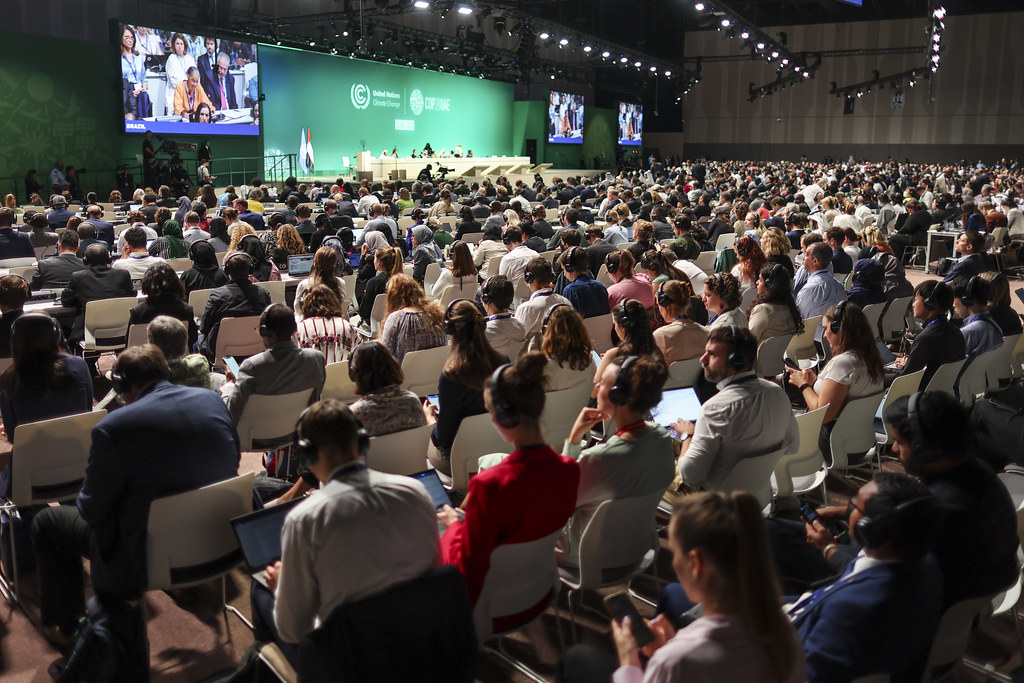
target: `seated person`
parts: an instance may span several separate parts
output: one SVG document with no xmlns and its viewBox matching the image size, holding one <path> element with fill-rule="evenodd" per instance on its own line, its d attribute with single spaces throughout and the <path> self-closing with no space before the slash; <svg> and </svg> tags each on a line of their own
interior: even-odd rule
<svg viewBox="0 0 1024 683">
<path fill-rule="evenodd" d="M 834 354 L 818 375 L 810 368 L 804 370 L 792 369 L 789 374 L 789 383 L 798 388 L 808 410 L 813 410 L 827 405 L 819 442 L 827 463 L 831 455 L 829 437 L 837 419 L 848 401 L 880 393 L 884 387 L 884 368 L 875 339 L 875 335 L 861 308 L 857 304 L 842 302 L 821 317 L 825 336 Z M 849 454 L 852 460 L 855 454 Z"/>
<path fill-rule="evenodd" d="M 707 328 L 692 321 L 689 317 L 692 305 L 692 290 L 687 280 L 666 280 L 659 285 L 656 298 L 658 309 L 666 324 L 652 332 L 655 342 L 662 353 L 666 364 L 700 357 L 703 353 L 708 334 Z"/>
<path fill-rule="evenodd" d="M 414 393 L 400 388 L 405 379 L 401 368 L 384 346 L 377 342 L 365 342 L 355 347 L 349 359 L 348 373 L 355 386 L 355 391 L 361 398 L 349 406 L 369 436 L 377 436 L 414 428 L 426 424 L 419 397 Z"/>
<path fill-rule="evenodd" d="M 545 371 L 548 381 L 548 391 L 558 391 L 586 384 L 592 385 L 595 367 L 592 358 L 592 341 L 581 316 L 572 306 L 566 303 L 560 303 L 548 309 L 542 321 L 539 348 L 549 359 Z M 531 351 L 538 348 L 531 345 Z"/>
<path fill-rule="evenodd" d="M 1010 289 L 1007 277 L 1001 273 L 993 271 L 987 271 L 980 274 L 981 278 L 989 283 L 991 292 L 989 307 L 989 313 L 1001 329 L 1004 337 L 1022 333 L 1022 322 L 1021 317 L 1012 307 L 1010 299 Z"/>
<path fill-rule="evenodd" d="M 785 392 L 775 383 L 757 378 L 754 369 L 757 348 L 752 334 L 746 329 L 729 326 L 714 329 L 710 333 L 701 362 L 706 379 L 717 384 L 718 393 L 703 404 L 696 423 L 680 419 L 672 426 L 677 433 L 693 436 L 683 442 L 678 463 L 678 470 L 682 483 L 690 489 L 713 488 L 721 483 L 736 464 L 744 458 L 758 456 L 780 449 L 785 453 L 794 452 L 799 445 L 799 432 Z"/>
<path fill-rule="evenodd" d="M 188 347 L 193 349 L 198 337 L 198 331 L 192 306 L 186 303 L 183 285 L 171 266 L 165 260 L 154 264 L 146 272 L 142 279 L 141 290 L 147 298 L 132 308 L 129 315 L 129 329 L 136 324 L 147 324 L 160 315 L 166 315 L 177 319 L 186 324 L 188 331 Z"/>
<path fill-rule="evenodd" d="M 832 584 L 805 595 L 785 608 L 805 647 L 808 682 L 850 681 L 869 674 L 888 673 L 893 681 L 919 681 L 942 611 L 942 574 L 930 551 L 940 530 L 935 520 L 940 504 L 924 485 L 903 474 L 879 473 L 851 499 L 849 522 L 853 538 L 863 547 L 855 561 Z"/>
<path fill-rule="evenodd" d="M 471 478 L 464 504 L 464 518 L 448 506 L 437 517 L 448 526 L 441 540 L 443 562 L 456 566 L 465 579 L 471 602 L 475 605 L 481 594 L 494 549 L 501 545 L 528 542 L 543 538 L 561 529 L 573 514 L 580 477 L 578 464 L 570 458 L 558 454 L 544 443 L 539 420 L 545 404 L 544 371 L 547 362 L 541 353 L 530 353 L 520 357 L 515 366 L 501 365 L 486 382 L 485 403 L 495 427 L 504 440 L 512 444 L 516 449 L 497 465 L 484 470 Z M 550 599 L 546 596 L 538 604 L 519 614 L 506 617 L 493 625 L 495 633 L 527 621 L 545 609 Z"/>
<path fill-rule="evenodd" d="M 141 227 L 136 226 L 125 230 L 122 234 L 125 238 L 125 245 L 122 249 L 121 258 L 113 263 L 113 268 L 128 271 L 133 282 L 141 281 L 149 267 L 155 263 L 164 262 L 164 259 L 149 254 L 146 247 L 147 241 L 147 235 Z"/>
<path fill-rule="evenodd" d="M 554 275 L 551 263 L 544 257 L 535 257 L 529 261 L 524 270 L 524 279 L 531 292 L 531 296 L 517 306 L 515 312 L 515 318 L 524 325 L 526 337 L 530 340 L 539 333 L 542 334 L 542 322 L 553 307 L 559 304 L 572 305 L 565 297 L 555 293 L 553 287 Z"/>
<path fill-rule="evenodd" d="M 479 289 L 480 300 L 487 314 L 485 332 L 488 341 L 496 351 L 511 360 L 518 358 L 524 347 L 526 334 L 524 325 L 509 312 L 514 296 L 513 282 L 500 274 L 487 279 Z"/>
<path fill-rule="evenodd" d="M 586 247 L 572 246 L 559 257 L 559 263 L 568 282 L 561 294 L 580 312 L 584 318 L 593 317 L 607 314 L 611 312 L 606 287 L 593 278 L 588 269 L 589 264 Z"/>
<path fill-rule="evenodd" d="M 945 282 L 949 283 L 962 279 L 968 279 L 990 269 L 988 256 L 984 253 L 986 244 L 986 234 L 973 230 L 967 230 L 958 237 L 955 244 L 955 250 L 963 255 L 961 259 L 956 262 L 944 278 Z"/>
<path fill-rule="evenodd" d="M 988 305 L 991 289 L 989 283 L 979 276 L 974 276 L 967 280 L 961 280 L 954 284 L 953 308 L 956 316 L 964 322 L 960 330 L 964 338 L 967 357 L 971 359 L 1001 346 L 1003 342 L 1002 330 L 988 311 Z"/>
<path fill-rule="evenodd" d="M 183 272 L 181 278 L 187 297 L 192 291 L 204 289 L 213 289 L 227 284 L 228 278 L 218 262 L 214 246 L 208 240 L 199 240 L 190 245 L 188 255 L 192 262 L 192 267 Z"/>
<path fill-rule="evenodd" d="M 645 309 L 653 309 L 655 305 L 651 279 L 646 273 L 634 273 L 635 259 L 629 251 L 615 250 L 607 255 L 604 260 L 609 276 L 613 283 L 607 290 L 610 308 L 614 308 L 618 303 L 626 299 L 635 299 L 641 302 Z"/>
<path fill-rule="evenodd" d="M 252 283 L 249 277 L 252 260 L 245 255 L 235 253 L 225 260 L 224 270 L 229 279 L 228 283 L 213 290 L 210 294 L 200 321 L 200 330 L 201 337 L 196 348 L 211 361 L 215 359 L 217 338 L 221 322 L 228 317 L 246 317 L 260 315 L 271 304 L 269 291 Z"/>
<path fill-rule="evenodd" d="M 74 230 L 64 230 L 59 237 L 59 252 L 56 256 L 39 261 L 36 265 L 36 271 L 32 278 L 31 287 L 33 291 L 48 289 L 64 289 L 68 284 L 72 274 L 85 269 L 85 264 L 76 254 L 79 247 L 79 236 Z"/>
<path fill-rule="evenodd" d="M 765 546 L 761 506 L 752 495 L 740 492 L 730 495 L 708 492 L 689 495 L 678 504 L 668 528 L 668 542 L 673 556 L 672 567 L 680 583 L 669 586 L 681 595 L 683 586 L 689 599 L 702 606 L 702 616 L 677 632 L 669 614 L 662 613 L 647 623 L 654 636 L 655 642 L 639 650 L 627 620 L 612 622 L 612 631 L 618 650 L 618 659 L 589 645 L 572 646 L 561 658 L 559 679 L 567 683 L 615 680 L 683 683 L 690 680 L 801 683 L 806 680 L 803 649 L 789 620 L 779 610 L 780 599 Z M 640 651 L 650 657 L 642 674 Z"/>
<path fill-rule="evenodd" d="M 804 330 L 803 321 L 799 310 L 796 305 L 791 286 L 792 280 L 788 271 L 782 266 L 776 263 L 770 263 L 761 269 L 756 285 L 758 293 L 747 312 L 750 330 L 759 345 L 770 337 L 801 334 Z"/>
<path fill-rule="evenodd" d="M 953 304 L 953 289 L 945 283 L 935 280 L 927 280 L 916 286 L 912 308 L 913 316 L 923 324 L 923 329 L 915 335 L 909 353 L 905 356 L 897 357 L 896 364 L 902 376 L 924 369 L 925 373 L 922 378 L 920 388 L 926 388 L 937 369 L 943 364 L 962 360 L 966 354 L 966 345 L 964 337 L 960 332 L 948 319 L 948 313 Z"/>
<path fill-rule="evenodd" d="M 710 316 L 707 329 L 712 330 L 723 326 L 748 327 L 748 321 L 744 312 L 739 308 L 741 303 L 741 293 L 739 281 L 732 274 L 721 272 L 707 277 L 704 282 L 703 300 Z"/>
<path fill-rule="evenodd" d="M 0 278 L 0 357 L 8 358 L 12 356 L 11 347 L 11 328 L 15 320 L 23 314 L 25 304 L 29 295 L 29 286 L 21 276 L 15 275 L 5 275 Z"/>
<path fill-rule="evenodd" d="M 848 293 L 848 300 L 859 305 L 863 308 L 871 304 L 884 303 L 888 300 L 884 289 L 885 269 L 881 263 L 872 259 L 861 259 L 855 263 L 852 278 L 852 285 Z"/>
<path fill-rule="evenodd" d="M 674 479 L 675 447 L 673 439 L 663 427 L 646 423 L 644 418 L 661 400 L 663 386 L 669 375 L 665 364 L 648 356 L 619 356 L 606 367 L 598 384 L 595 408 L 584 407 L 579 414 L 563 447 L 563 454 L 576 460 L 580 466 L 580 481 L 576 501 L 576 510 L 559 543 L 558 563 L 568 566 L 578 566 L 579 542 L 593 514 L 602 502 L 664 492 Z M 582 443 L 595 425 L 610 418 L 616 432 L 604 442 L 583 450 Z"/>
<path fill-rule="evenodd" d="M 435 301 L 426 296 L 421 286 L 411 277 L 401 272 L 390 277 L 387 286 L 385 318 L 381 327 L 381 341 L 400 364 L 407 353 L 446 345 L 446 338 L 443 323 L 444 317 L 443 312 Z"/>
<path fill-rule="evenodd" d="M 328 618 L 337 606 L 369 597 L 417 577 L 439 564 L 438 526 L 434 507 L 422 484 L 411 478 L 369 470 L 361 460 L 367 445 L 365 437 L 360 438 L 360 424 L 349 409 L 339 401 L 331 399 L 313 404 L 302 415 L 297 426 L 297 449 L 301 461 L 320 482 L 323 488 L 288 514 L 281 535 L 282 559 L 265 569 L 268 590 L 253 581 L 251 595 L 255 640 L 276 642 L 294 665 L 297 661 L 298 643 Z"/>
<path fill-rule="evenodd" d="M 147 336 L 149 342 L 162 350 L 167 361 L 170 373 L 169 379 L 170 383 L 209 389 L 213 389 L 209 361 L 201 354 L 188 352 L 188 330 L 183 322 L 175 317 L 160 314 L 148 323 Z"/>
</svg>

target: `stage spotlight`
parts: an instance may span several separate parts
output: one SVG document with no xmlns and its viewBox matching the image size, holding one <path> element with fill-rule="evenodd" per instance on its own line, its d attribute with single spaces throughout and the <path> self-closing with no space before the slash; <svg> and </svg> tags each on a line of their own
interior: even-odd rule
<svg viewBox="0 0 1024 683">
<path fill-rule="evenodd" d="M 593 48 L 591 46 L 587 45 L 586 44 L 583 48 L 583 49 L 585 53 L 589 53 L 592 52 Z"/>
<path fill-rule="evenodd" d="M 415 0 L 413 6 L 418 9 L 426 9 L 430 7 L 430 2 L 427 0 Z"/>
<path fill-rule="evenodd" d="M 635 63 L 634 61 L 634 65 L 636 68 L 640 68 L 642 65 L 640 61 L 636 61 Z"/>
<path fill-rule="evenodd" d="M 756 43 L 756 48 L 759 50 L 763 50 L 765 47 L 765 43 L 762 41 L 758 41 L 760 42 Z"/>
<path fill-rule="evenodd" d="M 933 16 L 937 19 L 941 21 L 945 18 L 946 14 L 945 8 L 941 6 L 937 6 L 933 12 Z"/>
<path fill-rule="evenodd" d="M 610 52 L 607 51 L 603 51 L 601 54 L 602 57 L 607 59 L 608 58 L 610 57 Z"/>
<path fill-rule="evenodd" d="M 473 6 L 465 3 L 460 3 L 457 7 L 457 12 L 462 15 L 468 15 L 472 14 L 475 10 Z"/>
<path fill-rule="evenodd" d="M 539 38 L 542 40 L 546 40 L 550 38 L 550 34 L 546 32 L 543 32 L 539 34 Z"/>
<path fill-rule="evenodd" d="M 701 12 L 705 10 L 705 4 L 701 2 L 697 2 L 694 6 L 696 11 Z"/>
<path fill-rule="evenodd" d="M 657 70 L 658 70 L 656 66 L 651 66 L 650 69 L 651 72 L 657 72 Z"/>
<path fill-rule="evenodd" d="M 624 56 L 620 58 L 620 63 L 622 63 L 624 64 L 628 62 L 628 59 Z"/>
<path fill-rule="evenodd" d="M 730 19 L 726 18 L 721 20 L 721 26 L 724 27 L 728 28 L 732 23 Z"/>
<path fill-rule="evenodd" d="M 745 29 L 740 33 L 740 37 L 745 40 L 748 40 L 750 37 L 750 32 Z"/>
<path fill-rule="evenodd" d="M 664 73 L 664 76 L 669 77 L 673 76 L 672 75 L 672 73 L 670 70 L 666 70 Z"/>
<path fill-rule="evenodd" d="M 564 47 L 565 46 L 569 43 L 568 39 L 564 38 L 563 38 L 559 40 L 559 45 Z"/>
</svg>

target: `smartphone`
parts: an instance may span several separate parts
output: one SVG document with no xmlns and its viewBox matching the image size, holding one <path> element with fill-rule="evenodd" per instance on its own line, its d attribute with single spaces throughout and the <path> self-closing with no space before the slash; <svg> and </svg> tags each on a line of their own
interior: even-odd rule
<svg viewBox="0 0 1024 683">
<path fill-rule="evenodd" d="M 799 369 L 799 365 L 788 357 L 784 357 L 784 364 L 788 367 L 794 369 Z"/>
<path fill-rule="evenodd" d="M 230 356 L 225 356 L 223 360 L 228 370 L 237 378 L 239 375 L 239 365 L 236 359 Z"/>
<path fill-rule="evenodd" d="M 631 624 L 631 630 L 639 648 L 646 646 L 654 641 L 654 636 L 644 620 L 640 615 L 630 599 L 628 592 L 624 591 L 606 596 L 604 600 L 606 608 L 615 619 L 622 621 L 628 616 Z"/>
<path fill-rule="evenodd" d="M 435 394 L 436 395 L 429 395 L 426 397 L 428 402 L 437 410 L 439 411 L 440 408 L 439 403 L 439 395 Z"/>
<path fill-rule="evenodd" d="M 835 537 L 839 537 L 843 532 L 833 521 L 825 519 L 819 515 L 814 507 L 809 503 L 803 503 L 798 508 L 801 516 L 807 523 L 812 524 L 816 521 L 820 523 L 827 531 Z"/>
</svg>

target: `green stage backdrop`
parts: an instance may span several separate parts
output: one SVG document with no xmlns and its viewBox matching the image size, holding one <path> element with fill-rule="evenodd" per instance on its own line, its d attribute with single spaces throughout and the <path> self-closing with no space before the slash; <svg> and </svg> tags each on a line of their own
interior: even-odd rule
<svg viewBox="0 0 1024 683">
<path fill-rule="evenodd" d="M 309 175 L 332 175 L 343 169 L 343 157 L 347 156 L 354 168 L 357 153 L 364 150 L 376 157 L 397 147 L 402 158 L 429 143 L 436 152 L 462 145 L 464 151 L 472 150 L 475 156 L 512 155 L 512 84 L 290 49 L 261 45 L 260 59 L 262 90 L 267 96 L 263 105 L 265 154 L 299 153 L 302 132 L 312 141 L 314 169 Z"/>
</svg>

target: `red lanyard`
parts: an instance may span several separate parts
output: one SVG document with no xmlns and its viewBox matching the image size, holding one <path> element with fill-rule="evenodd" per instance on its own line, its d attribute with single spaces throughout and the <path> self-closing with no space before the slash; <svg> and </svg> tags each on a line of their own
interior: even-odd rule
<svg viewBox="0 0 1024 683">
<path fill-rule="evenodd" d="M 615 432 L 614 436 L 618 437 L 623 435 L 640 429 L 646 426 L 646 422 L 642 420 L 626 426 L 622 428 Z"/>
</svg>

